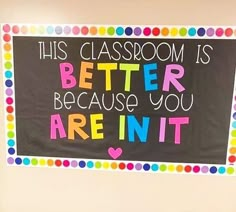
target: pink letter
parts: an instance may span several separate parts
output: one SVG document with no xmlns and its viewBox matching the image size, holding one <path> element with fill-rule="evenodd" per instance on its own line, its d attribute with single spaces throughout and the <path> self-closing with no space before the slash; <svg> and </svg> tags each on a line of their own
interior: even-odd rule
<svg viewBox="0 0 236 212">
<path fill-rule="evenodd" d="M 178 79 L 182 78 L 184 74 L 184 70 L 183 66 L 176 64 L 170 64 L 166 66 L 164 81 L 163 86 L 163 91 L 169 91 L 170 85 L 171 82 L 180 93 L 186 89 L 179 83 L 177 79 Z M 178 73 L 173 73 L 172 70 L 178 71 Z"/>
<path fill-rule="evenodd" d="M 181 132 L 181 125 L 184 124 L 189 124 L 189 117 L 177 117 L 173 118 L 169 118 L 169 124 L 171 124 L 175 125 L 175 144 L 180 144 Z"/>
<path fill-rule="evenodd" d="M 57 139 L 56 131 L 58 130 L 60 137 L 61 138 L 67 137 L 66 136 L 65 130 L 61 119 L 61 118 L 59 114 L 54 114 L 56 115 L 51 115 L 51 119 L 50 138 L 53 139 Z"/>
<path fill-rule="evenodd" d="M 75 86 L 76 85 L 76 81 L 74 76 L 70 74 L 74 73 L 73 72 L 73 68 L 72 64 L 68 63 L 60 63 L 60 68 L 61 80 L 62 88 L 71 88 Z"/>
<path fill-rule="evenodd" d="M 165 141 L 165 137 L 166 123 L 166 118 L 165 117 L 161 117 L 160 120 L 160 127 L 159 138 L 159 142 L 164 142 Z"/>
</svg>

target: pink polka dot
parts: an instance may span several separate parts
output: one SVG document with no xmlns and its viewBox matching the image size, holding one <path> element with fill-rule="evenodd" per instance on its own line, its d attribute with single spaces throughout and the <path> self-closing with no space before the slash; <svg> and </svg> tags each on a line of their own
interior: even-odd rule
<svg viewBox="0 0 236 212">
<path fill-rule="evenodd" d="M 128 163 L 127 165 L 127 169 L 130 170 L 131 170 L 135 167 L 134 166 L 132 163 Z"/>
<path fill-rule="evenodd" d="M 11 28 L 10 25 L 7 24 L 3 26 L 3 31 L 7 33 L 10 32 Z"/>
<path fill-rule="evenodd" d="M 72 31 L 74 35 L 78 35 L 80 31 L 80 28 L 76 26 L 74 26 L 72 30 Z"/>
<path fill-rule="evenodd" d="M 194 166 L 193 168 L 193 172 L 196 173 L 198 173 L 200 171 L 200 167 L 198 166 Z"/>
<path fill-rule="evenodd" d="M 70 163 L 68 160 L 64 160 L 63 162 L 63 166 L 66 167 L 67 167 L 71 164 Z"/>
<path fill-rule="evenodd" d="M 85 27 L 82 27 L 81 31 L 83 35 L 87 35 L 89 31 L 88 27 L 84 26 Z"/>
<path fill-rule="evenodd" d="M 7 105 L 8 104 L 12 104 L 13 103 L 13 99 L 10 97 L 9 96 L 6 100 Z"/>
<path fill-rule="evenodd" d="M 151 33 L 151 29 L 149 27 L 145 27 L 147 28 L 144 28 L 143 32 L 145 36 L 149 36 Z"/>
<path fill-rule="evenodd" d="M 16 25 L 14 25 L 12 29 L 12 30 L 14 34 L 18 34 L 19 32 L 19 27 Z"/>
<path fill-rule="evenodd" d="M 218 28 L 217 30 L 216 28 L 216 36 L 220 37 L 221 36 L 224 34 L 224 30 L 222 28 Z"/>
</svg>

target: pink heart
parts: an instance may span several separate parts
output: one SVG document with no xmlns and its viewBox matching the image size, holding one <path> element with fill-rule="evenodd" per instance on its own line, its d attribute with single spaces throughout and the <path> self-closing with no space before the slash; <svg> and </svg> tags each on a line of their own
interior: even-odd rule
<svg viewBox="0 0 236 212">
<path fill-rule="evenodd" d="M 117 148 L 115 149 L 112 147 L 111 146 L 108 150 L 108 154 L 114 159 L 116 159 L 121 156 L 122 152 L 122 149 L 121 148 Z"/>
</svg>

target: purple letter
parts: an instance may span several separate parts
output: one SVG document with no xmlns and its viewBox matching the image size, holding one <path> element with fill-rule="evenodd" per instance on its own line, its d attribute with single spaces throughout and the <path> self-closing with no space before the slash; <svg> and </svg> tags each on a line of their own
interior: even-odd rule
<svg viewBox="0 0 236 212">
<path fill-rule="evenodd" d="M 166 66 L 164 81 L 163 86 L 163 91 L 169 91 L 170 84 L 171 82 L 180 93 L 186 89 L 179 83 L 177 79 L 178 79 L 182 78 L 184 74 L 184 70 L 183 66 L 176 64 L 170 64 Z M 175 70 L 179 72 L 177 73 L 173 73 L 172 70 Z"/>
</svg>

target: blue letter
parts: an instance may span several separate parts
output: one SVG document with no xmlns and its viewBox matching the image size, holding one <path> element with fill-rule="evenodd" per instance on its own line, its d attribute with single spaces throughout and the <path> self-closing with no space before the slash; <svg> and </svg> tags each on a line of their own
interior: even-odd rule
<svg viewBox="0 0 236 212">
<path fill-rule="evenodd" d="M 134 142 L 135 140 L 135 132 L 136 132 L 141 142 L 146 142 L 147 140 L 148 130 L 149 126 L 149 122 L 150 118 L 148 117 L 143 117 L 143 126 L 140 126 L 140 125 L 135 117 L 136 116 L 130 115 L 127 116 L 128 124 L 128 134 L 129 142 Z"/>
<path fill-rule="evenodd" d="M 144 67 L 144 77 L 145 87 L 145 91 L 159 90 L 158 89 L 158 84 L 156 83 L 152 83 L 154 84 L 150 83 L 155 80 L 157 80 L 157 74 L 151 73 L 152 70 L 157 70 L 157 64 L 155 63 L 151 63 L 153 64 L 145 64 Z"/>
</svg>

